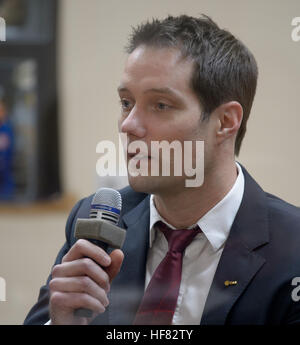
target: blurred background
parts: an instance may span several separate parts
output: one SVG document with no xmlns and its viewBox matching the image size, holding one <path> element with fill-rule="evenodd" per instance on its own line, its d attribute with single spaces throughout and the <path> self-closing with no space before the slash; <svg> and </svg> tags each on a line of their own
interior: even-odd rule
<svg viewBox="0 0 300 345">
<path fill-rule="evenodd" d="M 248 170 L 264 189 L 300 207 L 299 177 L 300 173 L 299 144 L 300 112 L 300 41 L 292 40 L 292 19 L 300 16 L 300 0 L 226 0 L 187 0 L 183 1 L 165 0 L 109 0 L 0 0 L 0 17 L 4 18 L 6 25 L 6 40 L 0 43 L 0 324 L 21 324 L 29 310 L 37 299 L 40 286 L 45 283 L 58 251 L 64 242 L 64 229 L 67 216 L 76 200 L 91 194 L 99 187 L 106 186 L 117 188 L 126 185 L 126 178 L 100 177 L 96 175 L 96 163 L 99 157 L 95 150 L 99 140 L 112 140 L 118 145 L 117 119 L 119 114 L 119 103 L 116 90 L 119 82 L 126 56 L 123 50 L 132 27 L 152 17 L 162 18 L 169 14 L 208 15 L 222 27 L 230 31 L 248 46 L 256 58 L 259 69 L 258 89 L 248 124 L 247 133 L 238 159 Z"/>
</svg>

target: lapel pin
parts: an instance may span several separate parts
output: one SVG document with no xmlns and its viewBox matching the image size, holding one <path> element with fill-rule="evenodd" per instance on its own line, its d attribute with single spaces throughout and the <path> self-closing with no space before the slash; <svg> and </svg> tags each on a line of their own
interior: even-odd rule
<svg viewBox="0 0 300 345">
<path fill-rule="evenodd" d="M 237 285 L 237 281 L 232 281 L 226 280 L 224 283 L 225 286 L 236 285 Z"/>
</svg>

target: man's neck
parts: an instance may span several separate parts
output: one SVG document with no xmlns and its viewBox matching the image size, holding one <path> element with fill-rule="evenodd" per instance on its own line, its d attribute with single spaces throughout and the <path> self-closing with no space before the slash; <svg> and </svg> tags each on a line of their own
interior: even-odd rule
<svg viewBox="0 0 300 345">
<path fill-rule="evenodd" d="M 154 196 L 154 203 L 160 215 L 170 224 L 177 228 L 186 228 L 196 223 L 201 218 L 220 201 L 221 201 L 230 190 L 236 181 L 237 175 L 237 168 L 235 163 L 233 163 L 223 169 L 216 169 L 207 176 L 205 176 L 203 185 L 198 188 L 185 188 L 181 193 L 173 194 L 166 194 L 162 195 L 156 194 Z"/>
</svg>

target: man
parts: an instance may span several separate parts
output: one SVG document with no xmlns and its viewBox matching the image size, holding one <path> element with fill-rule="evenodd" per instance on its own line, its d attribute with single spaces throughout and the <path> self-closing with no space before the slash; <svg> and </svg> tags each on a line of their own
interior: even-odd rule
<svg viewBox="0 0 300 345">
<path fill-rule="evenodd" d="M 193 18 L 185 15 L 146 23 L 134 30 L 127 49 L 129 54 L 118 91 L 121 103 L 120 131 L 127 134 L 130 143 L 139 139 L 150 149 L 152 141 L 204 141 L 204 181 L 201 186 L 190 188 L 185 186 L 186 174 L 166 176 L 129 176 L 130 186 L 122 190 L 123 208 L 119 225 L 128 231 L 122 251 L 108 249 L 108 254 L 100 248 L 84 240 L 74 241 L 74 226 L 76 218 L 88 217 L 92 196 L 82 200 L 73 208 L 66 225 L 66 242 L 58 256 L 46 286 L 41 288 L 39 299 L 25 320 L 26 324 L 41 323 L 62 324 L 146 324 L 150 323 L 189 324 L 275 324 L 300 323 L 300 305 L 292 296 L 295 278 L 300 275 L 299 261 L 300 245 L 300 210 L 263 191 L 250 176 L 234 159 L 239 152 L 256 89 L 257 69 L 255 59 L 246 47 L 227 31 L 221 30 L 209 17 Z M 195 231 L 194 236 L 180 254 L 170 249 L 169 235 L 182 231 Z M 135 159 L 138 165 L 147 160 L 149 169 L 162 158 L 140 151 L 138 155 L 128 153 L 128 159 Z M 87 308 L 93 311 L 92 318 L 76 317 L 73 311 L 78 308 Z M 175 266 L 180 268 L 179 281 L 168 275 Z M 157 278 L 157 272 L 164 264 L 167 257 L 168 263 Z M 167 292 L 159 296 L 159 289 L 168 286 Z M 171 307 L 162 309 L 161 303 Z"/>
</svg>

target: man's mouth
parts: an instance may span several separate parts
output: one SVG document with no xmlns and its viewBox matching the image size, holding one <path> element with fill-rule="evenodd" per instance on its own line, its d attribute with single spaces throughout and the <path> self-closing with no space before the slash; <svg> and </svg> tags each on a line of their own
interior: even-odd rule
<svg viewBox="0 0 300 345">
<path fill-rule="evenodd" d="M 137 153 L 127 153 L 127 155 L 128 159 L 132 159 L 134 158 L 136 160 L 147 159 L 151 159 L 151 156 L 147 155 L 149 154 Z"/>
</svg>

